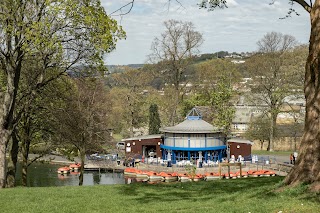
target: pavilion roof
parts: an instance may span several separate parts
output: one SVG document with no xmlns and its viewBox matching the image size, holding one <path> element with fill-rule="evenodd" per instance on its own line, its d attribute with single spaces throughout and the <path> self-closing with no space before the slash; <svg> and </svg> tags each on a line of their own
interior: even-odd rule
<svg viewBox="0 0 320 213">
<path fill-rule="evenodd" d="M 211 133 L 222 132 L 220 128 L 215 127 L 209 123 L 203 120 L 202 121 L 202 117 L 199 112 L 199 111 L 194 108 L 188 113 L 188 114 L 185 120 L 182 122 L 174 126 L 161 128 L 160 131 L 164 132 L 175 133 Z"/>
</svg>

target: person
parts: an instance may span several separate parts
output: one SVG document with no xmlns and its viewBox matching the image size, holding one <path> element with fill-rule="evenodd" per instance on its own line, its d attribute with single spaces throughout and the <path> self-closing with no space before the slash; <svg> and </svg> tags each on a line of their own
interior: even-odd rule
<svg viewBox="0 0 320 213">
<path fill-rule="evenodd" d="M 291 152 L 290 157 L 290 164 L 293 164 L 294 158 L 293 154 Z"/>
<path fill-rule="evenodd" d="M 127 158 L 125 158 L 123 162 L 123 166 L 128 167 Z"/>
<path fill-rule="evenodd" d="M 132 158 L 132 167 L 135 167 L 135 158 Z"/>
<path fill-rule="evenodd" d="M 299 153 L 295 152 L 293 154 L 293 164 L 295 164 L 298 154 Z"/>
</svg>

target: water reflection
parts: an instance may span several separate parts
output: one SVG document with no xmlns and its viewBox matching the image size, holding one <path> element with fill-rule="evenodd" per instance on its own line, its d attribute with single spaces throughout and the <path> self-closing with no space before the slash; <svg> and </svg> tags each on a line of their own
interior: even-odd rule
<svg viewBox="0 0 320 213">
<path fill-rule="evenodd" d="M 77 186 L 79 182 L 79 172 L 72 172 L 69 174 L 63 175 L 57 174 L 57 169 L 62 166 L 57 165 L 37 163 L 33 163 L 28 169 L 28 174 L 27 185 L 31 187 L 56 186 L 65 186 L 69 185 L 73 186 Z M 125 180 L 122 173 L 110 173 L 94 171 L 95 172 L 84 172 L 84 180 L 83 185 L 109 184 L 125 184 Z M 17 185 L 21 185 L 21 167 L 22 166 L 18 165 L 17 170 Z"/>
<path fill-rule="evenodd" d="M 93 180 L 94 184 L 100 184 L 101 177 L 101 173 L 94 172 L 92 175 L 93 175 Z"/>
</svg>

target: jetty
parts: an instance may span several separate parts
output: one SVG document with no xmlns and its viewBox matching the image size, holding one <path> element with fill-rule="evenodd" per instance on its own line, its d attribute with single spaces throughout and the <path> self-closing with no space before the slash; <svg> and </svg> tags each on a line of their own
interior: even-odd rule
<svg viewBox="0 0 320 213">
<path fill-rule="evenodd" d="M 274 163 L 276 164 L 267 165 L 247 162 L 240 167 L 242 171 L 256 170 L 256 171 L 265 169 L 269 169 L 275 172 L 279 176 L 286 176 L 292 167 L 292 165 L 288 165 L 280 163 L 280 164 Z M 85 171 L 113 172 L 114 173 L 123 173 L 126 167 L 121 164 L 119 166 L 115 160 L 110 162 L 87 162 L 84 167 Z M 167 165 L 155 164 L 148 164 L 139 162 L 134 167 L 140 170 L 159 172 L 170 172 L 187 173 L 188 169 L 185 167 L 180 167 L 176 165 L 172 165 L 171 167 L 167 167 Z M 204 174 L 208 172 L 219 172 L 219 170 L 222 172 L 235 172 L 239 170 L 240 166 L 240 163 L 228 163 L 228 167 L 219 167 L 219 165 L 208 167 L 196 168 L 196 172 L 199 174 Z"/>
</svg>

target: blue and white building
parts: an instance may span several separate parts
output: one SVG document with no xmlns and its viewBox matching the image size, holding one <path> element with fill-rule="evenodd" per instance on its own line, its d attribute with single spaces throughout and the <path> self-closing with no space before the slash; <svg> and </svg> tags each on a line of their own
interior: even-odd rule
<svg viewBox="0 0 320 213">
<path fill-rule="evenodd" d="M 226 142 L 226 135 L 222 131 L 222 130 L 215 127 L 209 123 L 203 120 L 199 112 L 194 107 L 189 113 L 186 118 L 183 122 L 171 127 L 164 127 L 159 130 L 164 134 L 163 142 L 160 146 L 162 153 L 162 159 L 167 160 L 171 160 L 167 157 L 171 158 L 172 163 L 175 164 L 180 161 L 187 160 L 196 162 L 198 160 L 206 162 L 210 160 L 211 161 L 221 161 L 224 156 L 225 158 L 227 149 Z"/>
</svg>

